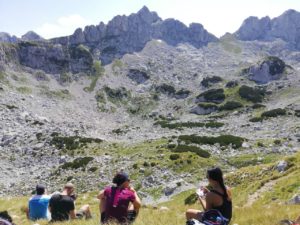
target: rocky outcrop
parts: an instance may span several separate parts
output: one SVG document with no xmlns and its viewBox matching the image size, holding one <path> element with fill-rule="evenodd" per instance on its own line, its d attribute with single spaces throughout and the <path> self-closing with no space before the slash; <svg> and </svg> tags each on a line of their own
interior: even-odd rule
<svg viewBox="0 0 300 225">
<path fill-rule="evenodd" d="M 235 31 L 235 35 L 238 39 L 246 41 L 259 40 L 271 40 L 279 38 L 287 42 L 295 47 L 295 48 L 300 49 L 300 13 L 294 10 L 288 10 L 282 14 L 282 15 L 271 20 L 268 16 L 261 19 L 259 19 L 256 17 L 250 17 L 245 20 L 242 25 L 236 33 Z"/>
<path fill-rule="evenodd" d="M 16 43 L 18 39 L 16 36 L 12 36 L 9 34 L 5 32 L 0 32 L 0 42 L 11 43 Z"/>
<path fill-rule="evenodd" d="M 281 78 L 286 67 L 285 62 L 280 59 L 276 57 L 272 57 L 270 56 L 265 59 L 261 62 L 248 68 L 243 70 L 244 75 L 248 76 L 249 79 L 255 81 L 256 83 L 263 84 L 270 82 L 272 80 L 276 80 L 280 78 Z"/>
<path fill-rule="evenodd" d="M 188 43 L 198 48 L 208 44 L 210 42 L 217 41 L 216 37 L 206 31 L 201 24 L 192 24 L 188 27 L 179 21 L 172 19 L 163 20 L 154 12 L 150 12 L 147 7 L 143 7 L 138 13 L 127 16 L 115 16 L 106 26 L 103 22 L 96 26 L 87 26 L 84 30 L 80 29 L 76 30 L 72 36 L 52 39 L 52 42 L 64 45 L 73 45 L 84 44 L 101 52 L 100 58 L 103 64 L 110 63 L 115 58 L 119 58 L 125 54 L 135 52 L 142 50 L 147 42 L 153 39 L 160 39 L 171 45 L 176 45 L 180 43 Z"/>
<path fill-rule="evenodd" d="M 21 40 L 24 41 L 39 41 L 44 40 L 43 38 L 36 33 L 32 31 L 30 31 L 28 32 L 21 37 Z"/>
<path fill-rule="evenodd" d="M 35 69 L 40 69 L 48 73 L 57 74 L 67 72 L 78 73 L 83 71 L 88 72 L 92 71 L 93 62 L 93 58 L 91 54 L 87 48 L 81 45 L 77 46 L 72 46 L 68 47 L 58 44 L 45 43 L 23 42 L 18 43 L 19 50 L 18 52 L 19 56 L 19 60 L 21 64 L 29 67 Z"/>
</svg>

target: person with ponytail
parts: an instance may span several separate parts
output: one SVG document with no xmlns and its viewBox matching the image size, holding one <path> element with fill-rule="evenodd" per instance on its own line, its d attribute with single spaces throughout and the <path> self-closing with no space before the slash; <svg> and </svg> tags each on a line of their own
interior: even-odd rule
<svg viewBox="0 0 300 225">
<path fill-rule="evenodd" d="M 204 212 L 212 209 L 218 210 L 222 215 L 224 217 L 230 222 L 232 215 L 232 207 L 231 194 L 230 189 L 225 186 L 223 178 L 223 174 L 220 168 L 215 168 L 207 170 L 207 178 L 209 183 L 210 191 L 206 188 L 202 187 L 201 190 L 204 194 L 203 196 L 199 196 L 199 200 L 204 210 L 203 212 L 199 210 L 191 209 L 186 210 L 186 216 L 187 220 L 195 219 L 201 221 Z"/>
<path fill-rule="evenodd" d="M 118 172 L 114 177 L 112 182 L 116 185 L 110 186 L 101 191 L 97 197 L 100 201 L 100 205 L 101 223 L 103 224 L 108 223 L 112 221 L 121 224 L 128 224 L 133 222 L 138 214 L 139 209 L 141 205 L 141 201 L 136 192 L 130 184 L 130 180 L 128 174 L 122 172 Z"/>
</svg>

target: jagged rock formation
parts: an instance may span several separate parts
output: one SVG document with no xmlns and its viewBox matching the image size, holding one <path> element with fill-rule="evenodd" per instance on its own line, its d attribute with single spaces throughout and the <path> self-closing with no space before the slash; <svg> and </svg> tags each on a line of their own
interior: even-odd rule
<svg viewBox="0 0 300 225">
<path fill-rule="evenodd" d="M 44 40 L 41 36 L 36 33 L 32 31 L 28 31 L 26 34 L 22 35 L 21 40 L 24 41 L 39 41 Z"/>
<path fill-rule="evenodd" d="M 243 75 L 247 75 L 249 79 L 254 81 L 257 83 L 264 84 L 269 82 L 272 80 L 276 80 L 280 78 L 285 70 L 286 67 L 285 62 L 280 59 L 276 57 L 272 57 L 270 56 L 265 59 L 257 64 L 249 67 L 249 68 L 243 70 Z"/>
<path fill-rule="evenodd" d="M 245 20 L 242 25 L 236 33 L 235 31 L 235 36 L 239 39 L 244 41 L 263 40 L 273 40 L 279 38 L 287 42 L 296 48 L 300 50 L 300 13 L 294 10 L 288 10 L 278 17 L 271 20 L 269 17 L 263 17 L 261 20 L 256 17 L 250 17 Z"/>
<path fill-rule="evenodd" d="M 17 42 L 18 38 L 16 36 L 12 36 L 9 34 L 5 32 L 0 32 L 0 42 L 13 43 Z"/>
<path fill-rule="evenodd" d="M 116 16 L 106 25 L 102 22 L 97 26 L 88 26 L 83 30 L 78 28 L 72 36 L 52 39 L 52 42 L 64 45 L 74 45 L 83 44 L 88 46 L 95 51 L 99 50 L 101 54 L 100 57 L 101 61 L 105 64 L 110 63 L 115 58 L 119 58 L 125 54 L 142 50 L 147 42 L 153 39 L 161 39 L 171 45 L 176 45 L 179 43 L 188 43 L 198 48 L 202 46 L 206 45 L 210 42 L 217 41 L 216 37 L 205 30 L 201 24 L 196 24 L 194 23 L 187 27 L 179 21 L 172 19 L 163 20 L 154 12 L 150 12 L 147 7 L 143 7 L 138 13 L 127 16 Z"/>
</svg>

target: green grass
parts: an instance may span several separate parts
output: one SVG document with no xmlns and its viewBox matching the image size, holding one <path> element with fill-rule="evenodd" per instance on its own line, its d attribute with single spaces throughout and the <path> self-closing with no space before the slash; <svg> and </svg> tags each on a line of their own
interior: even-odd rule
<svg viewBox="0 0 300 225">
<path fill-rule="evenodd" d="M 21 93 L 24 94 L 31 94 L 32 93 L 32 89 L 29 87 L 21 86 L 23 87 L 17 87 L 16 90 Z"/>
<path fill-rule="evenodd" d="M 93 68 L 93 74 L 91 80 L 92 80 L 91 83 L 89 87 L 85 87 L 84 89 L 85 91 L 90 92 L 94 91 L 95 88 L 98 80 L 105 72 L 105 70 L 103 66 L 102 66 L 100 61 L 94 61 Z"/>
</svg>

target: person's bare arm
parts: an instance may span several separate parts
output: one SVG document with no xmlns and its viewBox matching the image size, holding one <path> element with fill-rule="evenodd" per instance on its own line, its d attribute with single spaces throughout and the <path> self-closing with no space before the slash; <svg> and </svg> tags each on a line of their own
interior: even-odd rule
<svg viewBox="0 0 300 225">
<path fill-rule="evenodd" d="M 71 210 L 69 213 L 70 219 L 75 219 L 76 217 L 75 210 Z"/>
<path fill-rule="evenodd" d="M 296 221 L 296 223 L 298 223 L 299 225 L 300 221 L 300 216 L 299 216 Z"/>
<path fill-rule="evenodd" d="M 26 207 L 25 210 L 26 215 L 27 219 L 30 219 L 29 214 L 29 209 L 30 211 L 29 207 Z"/>
<path fill-rule="evenodd" d="M 139 197 L 133 187 L 129 187 L 130 190 L 134 193 L 135 199 L 132 203 L 134 208 L 134 210 L 137 214 L 138 213 L 141 206 L 141 201 Z"/>
<path fill-rule="evenodd" d="M 102 192 L 101 190 L 97 196 L 98 199 L 100 200 L 106 197 L 104 195 L 104 190 L 102 190 Z"/>
</svg>

